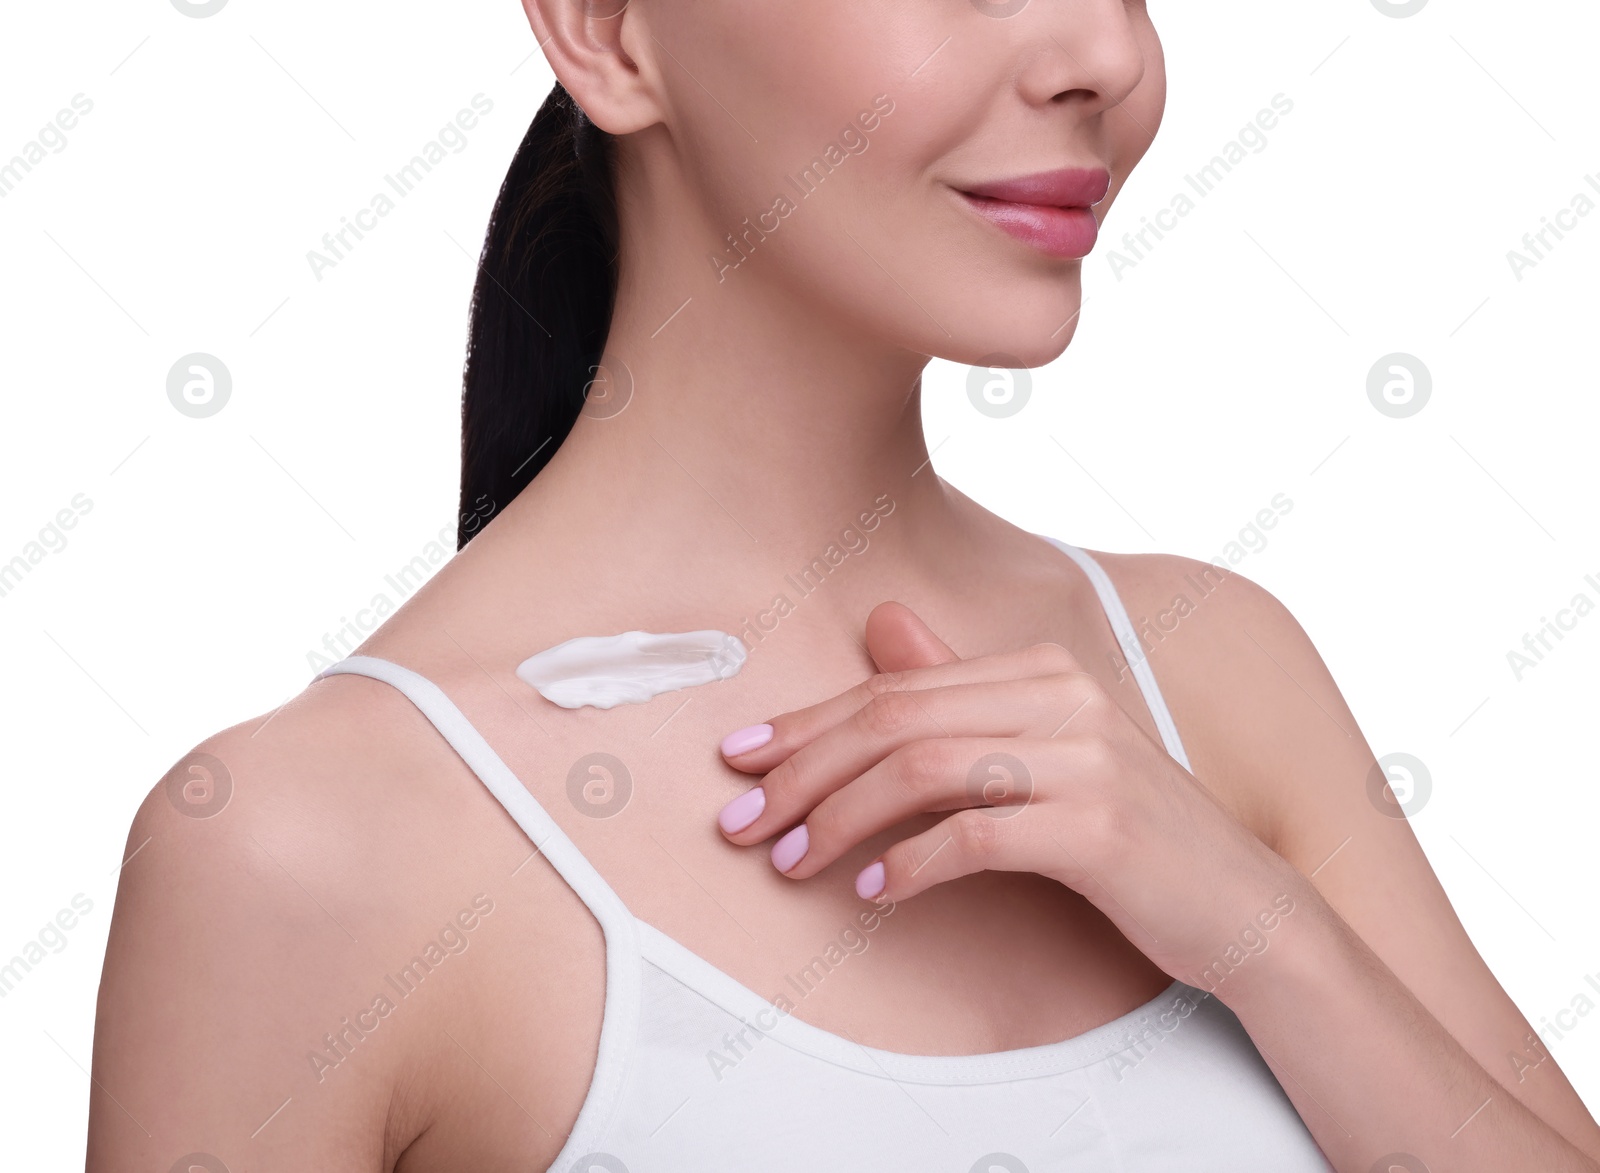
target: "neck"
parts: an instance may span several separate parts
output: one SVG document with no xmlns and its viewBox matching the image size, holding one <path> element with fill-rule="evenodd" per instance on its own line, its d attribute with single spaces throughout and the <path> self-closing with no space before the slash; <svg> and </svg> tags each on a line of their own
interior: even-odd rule
<svg viewBox="0 0 1600 1173">
<path fill-rule="evenodd" d="M 893 342 L 884 323 L 843 318 L 825 297 L 827 277 L 805 280 L 808 257 L 826 256 L 827 208 L 807 201 L 730 270 L 723 241 L 732 224 L 718 228 L 663 142 L 644 133 L 638 159 L 651 181 L 618 180 L 622 270 L 597 386 L 573 430 L 527 489 L 484 535 L 544 554 L 633 549 L 664 575 L 678 565 L 703 580 L 710 565 L 720 577 L 780 581 L 856 531 L 875 527 L 873 566 L 934 573 L 969 502 L 938 478 L 922 437 L 922 370 L 929 358 Z M 911 296 L 884 277 L 883 299 Z M 877 525 L 888 508 L 894 521 Z"/>
<path fill-rule="evenodd" d="M 669 183 L 625 184 L 623 268 L 598 382 L 583 416 L 499 528 L 515 530 L 528 521 L 546 537 L 549 518 L 572 518 L 591 541 L 596 533 L 633 543 L 662 533 L 713 553 L 723 566 L 748 561 L 768 572 L 801 564 L 888 499 L 898 519 L 883 539 L 913 563 L 934 564 L 938 535 L 949 535 L 960 498 L 939 480 L 930 463 L 920 416 L 920 379 L 927 357 L 896 345 L 870 322 L 842 321 L 826 302 L 772 281 L 778 249 L 814 249 L 823 209 L 804 207 L 754 248 L 736 269 L 719 271 L 709 257 L 722 240 L 692 198 Z M 886 296 L 906 296 L 885 279 Z"/>
<path fill-rule="evenodd" d="M 668 517 L 722 534 L 727 539 L 781 547 L 786 538 L 806 545 L 819 529 L 835 529 L 886 493 L 911 511 L 940 506 L 945 496 L 929 462 L 920 420 L 920 357 L 889 358 L 861 354 L 841 345 L 837 333 L 788 321 L 730 321 L 728 316 L 697 311 L 693 303 L 647 346 L 637 319 L 618 324 L 602 362 L 606 395 L 591 397 L 594 412 L 584 414 L 542 475 L 548 491 L 594 498 L 597 483 L 609 486 L 605 495 L 645 526 Z"/>
</svg>

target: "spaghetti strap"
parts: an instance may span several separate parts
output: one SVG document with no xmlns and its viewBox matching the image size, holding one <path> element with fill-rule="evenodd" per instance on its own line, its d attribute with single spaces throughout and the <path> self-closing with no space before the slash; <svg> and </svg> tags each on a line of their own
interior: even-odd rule
<svg viewBox="0 0 1600 1173">
<path fill-rule="evenodd" d="M 596 917 L 609 936 L 614 926 L 632 920 L 622 901 L 454 703 L 430 680 L 411 670 L 381 658 L 353 655 L 319 673 L 317 679 L 336 674 L 358 674 L 388 683 L 408 697 L 467 764 Z"/>
<path fill-rule="evenodd" d="M 1134 627 L 1112 581 L 1097 561 L 1085 551 L 1046 535 L 1039 535 L 1072 558 L 1088 577 L 1098 596 L 1123 655 L 1132 672 L 1149 709 L 1168 753 L 1188 771 L 1192 768 L 1175 725 Z"/>
<path fill-rule="evenodd" d="M 1180 981 L 1129 1013 L 1069 1039 L 976 1054 L 914 1054 L 869 1047 L 798 1017 L 799 1005 L 890 909 L 863 909 L 807 965 L 783 978 L 785 991 L 770 999 L 632 914 L 447 695 L 427 678 L 386 660 L 357 654 L 319 673 L 365 675 L 402 691 L 450 744 L 599 920 L 605 935 L 605 1003 L 594 1070 L 577 1118 L 546 1173 L 678 1173 L 745 1168 L 784 1173 L 839 1167 L 841 1152 L 859 1169 L 937 1169 L 1004 1147 L 1014 1168 L 1149 1170 L 1252 1167 L 1299 1173 L 1332 1169 L 1248 1033 L 1222 1001 Z M 1087 554 L 1061 546 L 1089 574 L 1173 756 L 1182 762 L 1182 747 L 1110 581 Z M 563 1008 L 531 1006 L 513 1041 L 536 1048 L 541 1019 Z M 1183 1028 L 1153 1032 L 1156 1018 Z M 1039 1122 L 1066 1119 L 1046 1136 Z M 563 941 L 538 941 L 537 946 L 560 949 Z M 1151 1033 L 1167 1035 L 1151 1050 Z"/>
<path fill-rule="evenodd" d="M 641 1014 L 642 962 L 639 923 L 621 900 L 467 718 L 439 687 L 418 673 L 381 658 L 353 654 L 317 674 L 316 680 L 339 674 L 361 675 L 389 684 L 405 695 L 438 731 L 509 814 L 599 922 L 605 941 L 606 983 L 604 1011 L 591 1089 L 561 1156 L 588 1151 L 607 1124 L 606 1115 L 620 1093 Z"/>
</svg>

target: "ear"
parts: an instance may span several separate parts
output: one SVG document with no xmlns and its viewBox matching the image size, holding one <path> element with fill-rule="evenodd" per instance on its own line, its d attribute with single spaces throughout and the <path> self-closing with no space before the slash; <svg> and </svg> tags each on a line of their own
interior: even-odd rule
<svg viewBox="0 0 1600 1173">
<path fill-rule="evenodd" d="M 954 662 L 961 658 L 933 632 L 923 620 L 904 604 L 892 601 L 879 604 L 869 615 L 865 627 L 867 649 L 881 672 L 893 672 Z"/>
<path fill-rule="evenodd" d="M 558 80 L 594 124 L 607 133 L 623 136 L 661 121 L 662 110 L 654 83 L 657 74 L 650 51 L 653 41 L 645 22 L 645 5 L 631 5 L 628 0 L 522 0 L 523 8 L 547 60 Z"/>
</svg>

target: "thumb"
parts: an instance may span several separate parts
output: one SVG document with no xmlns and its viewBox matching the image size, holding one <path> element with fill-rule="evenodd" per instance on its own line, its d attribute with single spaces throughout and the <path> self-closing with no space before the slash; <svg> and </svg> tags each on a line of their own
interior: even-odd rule
<svg viewBox="0 0 1600 1173">
<path fill-rule="evenodd" d="M 961 658 L 930 629 L 927 624 L 908 607 L 898 602 L 890 601 L 879 604 L 868 616 L 865 627 L 867 649 L 880 672 L 893 672 L 955 662 Z"/>
</svg>

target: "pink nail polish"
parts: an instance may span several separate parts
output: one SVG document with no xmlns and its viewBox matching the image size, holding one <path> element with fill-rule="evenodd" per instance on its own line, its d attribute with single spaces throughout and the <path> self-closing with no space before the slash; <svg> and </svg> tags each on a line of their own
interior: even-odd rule
<svg viewBox="0 0 1600 1173">
<path fill-rule="evenodd" d="M 787 872 L 801 861 L 809 847 L 808 832 L 805 824 L 801 824 L 786 834 L 774 844 L 771 854 L 771 860 L 775 868 L 781 872 Z"/>
<path fill-rule="evenodd" d="M 885 885 L 885 866 L 881 860 L 871 864 L 859 873 L 855 882 L 856 893 L 863 899 L 873 899 L 883 892 Z"/>
<path fill-rule="evenodd" d="M 758 786 L 733 799 L 721 810 L 718 816 L 719 825 L 725 833 L 735 834 L 751 825 L 764 812 L 765 802 L 764 788 Z"/>
<path fill-rule="evenodd" d="M 721 751 L 724 756 L 730 757 L 749 752 L 765 745 L 771 740 L 774 730 L 772 724 L 758 724 L 738 730 L 726 736 L 721 743 Z"/>
</svg>

